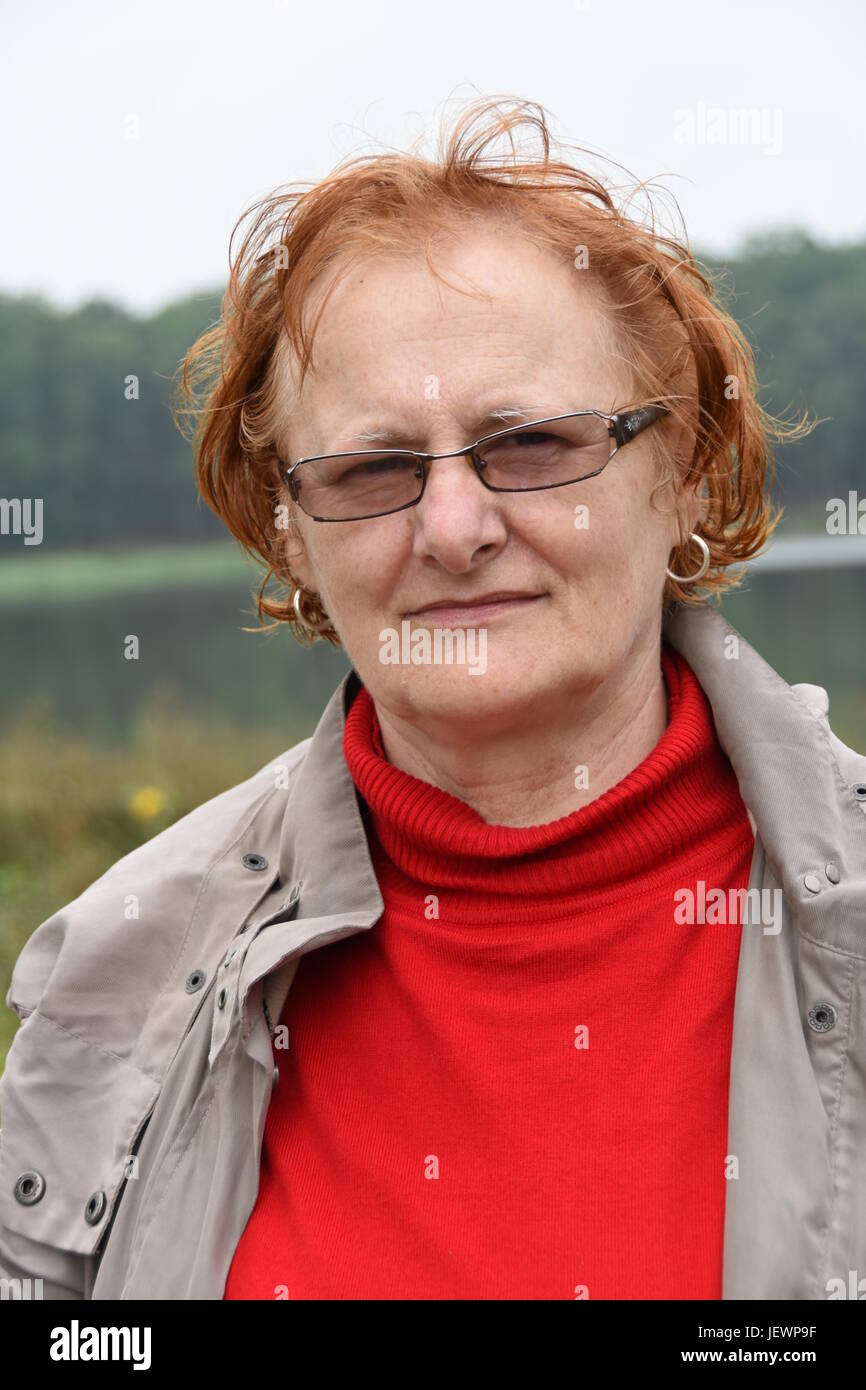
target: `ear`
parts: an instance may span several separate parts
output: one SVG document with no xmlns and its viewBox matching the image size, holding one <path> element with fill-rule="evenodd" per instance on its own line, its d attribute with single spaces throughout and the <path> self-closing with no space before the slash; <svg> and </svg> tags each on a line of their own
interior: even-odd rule
<svg viewBox="0 0 866 1390">
<path fill-rule="evenodd" d="M 303 535 L 295 517 L 290 510 L 288 525 L 278 545 L 280 558 L 283 563 L 285 577 L 288 583 L 293 579 L 306 590 L 315 593 L 317 589 L 317 584 L 303 538 Z"/>
<path fill-rule="evenodd" d="M 694 487 L 687 488 L 683 494 L 683 516 L 686 527 L 686 535 L 690 532 L 700 532 L 701 524 L 707 513 L 707 501 L 705 484 L 703 479 L 699 479 Z"/>
<path fill-rule="evenodd" d="M 679 408 L 684 414 L 684 418 L 680 418 L 678 413 L 673 413 L 664 421 L 665 435 L 665 460 L 674 475 L 673 489 L 681 542 L 687 540 L 691 531 L 700 532 L 702 519 L 706 514 L 706 484 L 703 478 L 694 479 L 685 485 L 682 480 L 692 455 L 697 425 L 697 407 L 687 400 L 679 402 Z"/>
<path fill-rule="evenodd" d="M 273 554 L 273 564 L 275 571 L 288 582 L 293 578 L 306 589 L 315 588 L 304 536 L 304 517 L 291 495 L 280 474 L 278 462 L 275 455 L 270 462 L 270 476 L 275 498 L 275 538 Z"/>
<path fill-rule="evenodd" d="M 685 486 L 676 489 L 676 510 L 680 541 L 684 542 L 691 532 L 701 533 L 702 523 L 707 513 L 708 505 L 707 485 L 702 477 Z"/>
</svg>

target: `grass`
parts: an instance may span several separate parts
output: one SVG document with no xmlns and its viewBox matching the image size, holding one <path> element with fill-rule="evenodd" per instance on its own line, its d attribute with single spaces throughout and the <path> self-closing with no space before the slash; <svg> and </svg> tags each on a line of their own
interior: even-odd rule
<svg viewBox="0 0 866 1390">
<path fill-rule="evenodd" d="M 74 602 L 112 592 L 143 592 L 175 587 L 207 586 L 253 579 L 258 569 L 233 540 L 203 543 L 159 545 L 131 548 L 40 554 L 36 548 L 0 563 L 0 604 L 12 606 L 33 602 Z"/>
<path fill-rule="evenodd" d="M 36 927 L 72 900 L 121 857 L 206 800 L 251 775 L 304 734 L 244 732 L 233 723 L 192 721 L 163 698 L 155 703 L 139 718 L 130 741 L 121 748 L 103 747 L 60 731 L 43 715 L 23 716 L 0 745 L 0 901 L 3 905 L 0 946 L 0 1071 L 19 1022 L 17 1016 L 3 1006 L 15 960 Z"/>
</svg>

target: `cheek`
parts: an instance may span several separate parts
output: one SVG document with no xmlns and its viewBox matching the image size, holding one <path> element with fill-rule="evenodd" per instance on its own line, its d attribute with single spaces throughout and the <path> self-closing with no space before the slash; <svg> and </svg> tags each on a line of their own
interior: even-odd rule
<svg viewBox="0 0 866 1390">
<path fill-rule="evenodd" d="M 564 580 L 572 578 L 584 584 L 619 564 L 619 558 L 626 550 L 625 530 L 619 504 L 597 492 L 590 494 L 587 489 L 570 488 L 537 494 L 524 500 L 522 512 L 514 518 L 514 526 L 528 545 Z"/>
<path fill-rule="evenodd" d="M 563 489 L 561 494 L 537 494 L 521 518 L 520 527 L 524 539 L 567 584 L 572 580 L 575 592 L 609 593 L 612 607 L 614 594 L 652 592 L 663 567 L 665 519 L 650 509 L 647 496 L 636 486 L 627 488 L 606 486 Z M 602 478 L 592 481 L 601 484 Z"/>
<path fill-rule="evenodd" d="M 395 588 L 402 566 L 399 549 L 399 538 L 382 536 L 373 522 L 368 522 L 366 531 L 349 526 L 321 527 L 329 534 L 317 539 L 312 551 L 312 558 L 321 591 L 330 605 L 329 611 L 347 627 L 377 622 Z"/>
</svg>

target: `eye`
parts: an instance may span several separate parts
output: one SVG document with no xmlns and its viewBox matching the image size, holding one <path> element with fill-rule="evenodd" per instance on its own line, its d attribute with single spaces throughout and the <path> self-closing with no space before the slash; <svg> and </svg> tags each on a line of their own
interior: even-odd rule
<svg viewBox="0 0 866 1390">
<path fill-rule="evenodd" d="M 491 463 L 503 464 L 509 461 L 516 462 L 519 458 L 529 463 L 540 461 L 550 461 L 561 456 L 562 452 L 573 446 L 571 441 L 549 430 L 532 429 L 509 434 L 493 440 L 483 446 L 481 452 L 484 459 Z"/>
<path fill-rule="evenodd" d="M 415 473 L 416 463 L 414 457 L 406 455 L 375 455 L 357 454 L 344 457 L 332 456 L 319 462 L 319 480 L 329 485 L 350 486 L 361 484 L 367 480 Z"/>
<path fill-rule="evenodd" d="M 558 436 L 548 432 L 538 430 L 519 433 L 510 437 L 510 441 L 524 447 L 528 446 L 562 442 Z"/>
<path fill-rule="evenodd" d="M 413 461 L 405 458 L 397 458 L 384 456 L 377 458 L 364 460 L 359 466 L 363 472 L 369 476 L 375 476 L 388 472 L 405 470 Z"/>
</svg>

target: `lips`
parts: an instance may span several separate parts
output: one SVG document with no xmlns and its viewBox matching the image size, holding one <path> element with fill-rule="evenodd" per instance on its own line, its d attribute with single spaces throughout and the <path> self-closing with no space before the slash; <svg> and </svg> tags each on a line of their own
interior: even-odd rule
<svg viewBox="0 0 866 1390">
<path fill-rule="evenodd" d="M 407 618 L 421 618 L 434 615 L 443 621 L 447 618 L 451 620 L 492 616 L 497 613 L 526 606 L 544 597 L 542 593 L 529 593 L 525 591 L 496 591 L 470 599 L 449 598 L 437 601 L 406 613 Z"/>
</svg>

